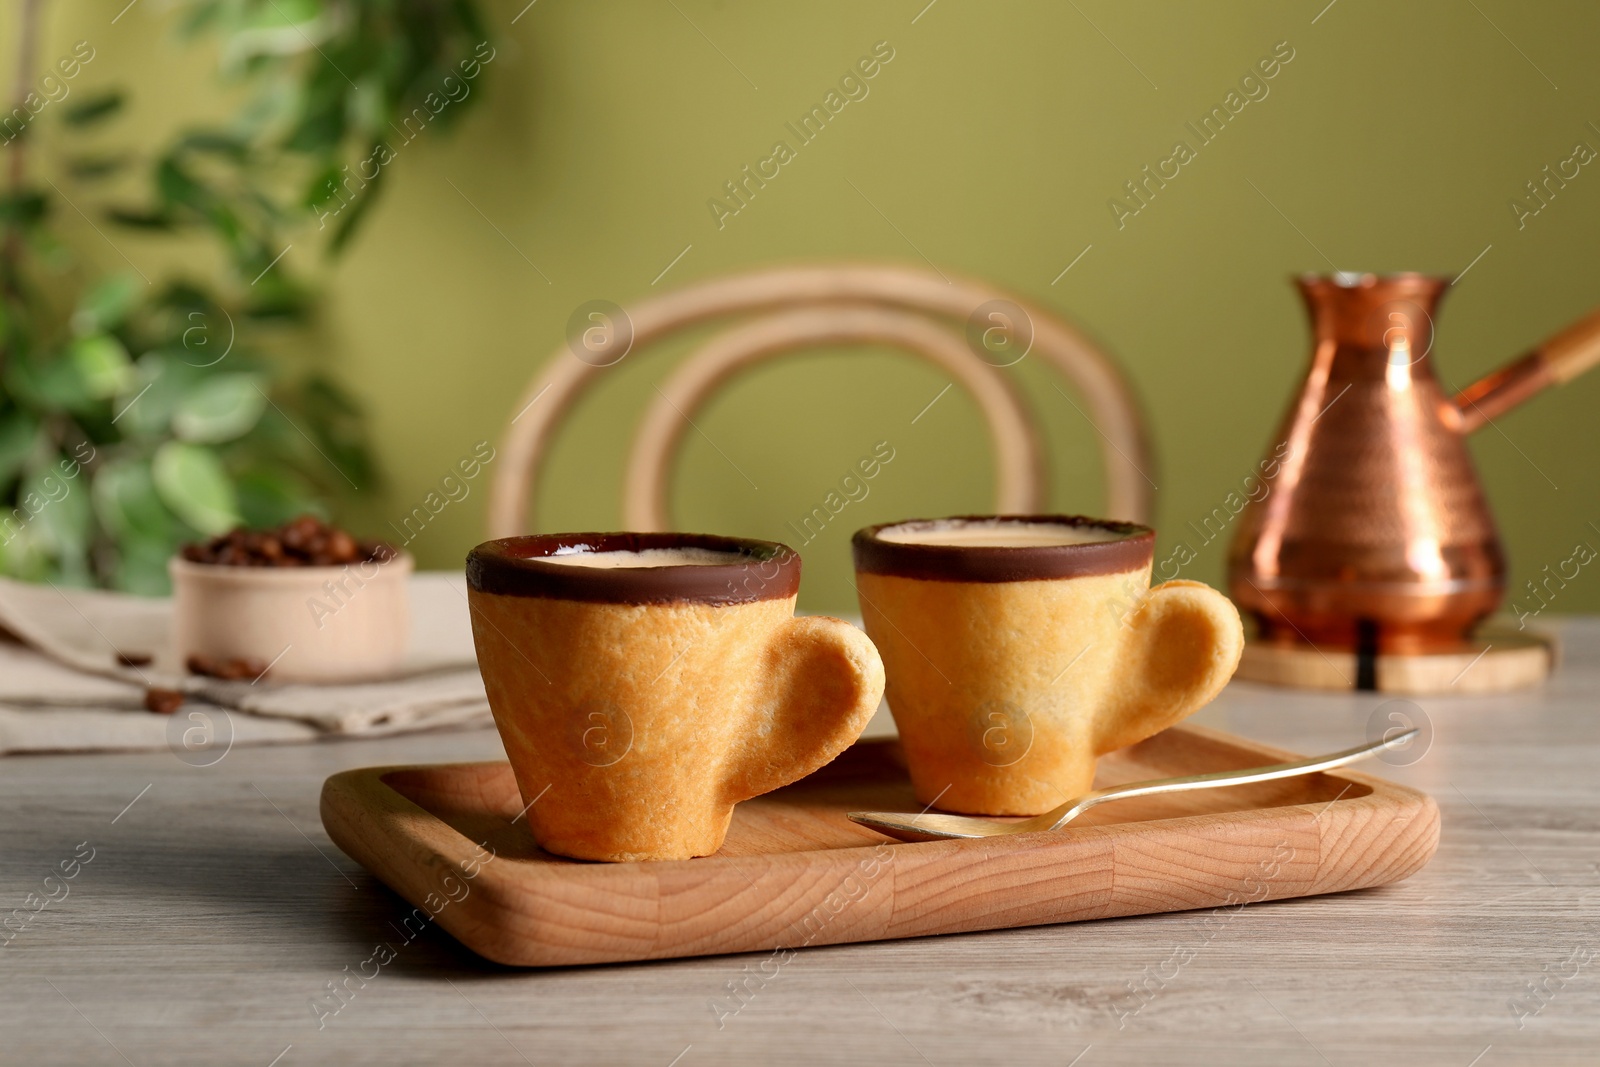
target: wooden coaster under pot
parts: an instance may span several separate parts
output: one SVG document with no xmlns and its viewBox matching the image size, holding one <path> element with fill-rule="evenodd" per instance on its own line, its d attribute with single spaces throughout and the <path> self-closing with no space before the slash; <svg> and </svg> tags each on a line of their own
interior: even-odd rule
<svg viewBox="0 0 1600 1067">
<path fill-rule="evenodd" d="M 1558 646 L 1553 638 L 1488 623 L 1473 638 L 1456 648 L 1433 653 L 1361 655 L 1355 651 L 1317 648 L 1309 645 L 1288 646 L 1249 639 L 1235 677 L 1244 680 L 1299 689 L 1372 691 L 1413 695 L 1474 694 L 1506 692 L 1541 685 L 1553 670 L 1558 658 Z"/>
</svg>

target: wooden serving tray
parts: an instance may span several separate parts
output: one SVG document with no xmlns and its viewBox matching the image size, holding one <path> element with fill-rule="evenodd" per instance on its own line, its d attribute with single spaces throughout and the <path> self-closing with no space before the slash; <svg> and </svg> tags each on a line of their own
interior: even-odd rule
<svg viewBox="0 0 1600 1067">
<path fill-rule="evenodd" d="M 571 965 L 756 951 L 1078 921 L 1306 896 L 1383 885 L 1409 876 L 1427 863 L 1439 842 L 1439 814 L 1430 796 L 1379 779 L 1344 770 L 1254 785 L 1120 802 L 1095 809 L 1064 830 L 981 841 L 894 842 L 845 819 L 846 810 L 919 810 L 894 741 L 860 742 L 825 769 L 791 786 L 739 805 L 724 847 L 712 857 L 680 861 L 609 864 L 572 861 L 541 852 L 519 814 L 524 806 L 506 762 L 368 768 L 338 773 L 326 781 L 321 798 L 322 821 L 336 844 L 417 907 L 407 930 L 435 921 L 473 951 L 499 963 L 527 966 Z M 1100 761 L 1098 785 L 1267 764 L 1297 757 L 1223 732 L 1181 725 Z"/>
</svg>

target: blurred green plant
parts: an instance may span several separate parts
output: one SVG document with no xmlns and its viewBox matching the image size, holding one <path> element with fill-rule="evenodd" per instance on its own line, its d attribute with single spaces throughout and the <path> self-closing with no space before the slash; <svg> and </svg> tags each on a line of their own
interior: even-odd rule
<svg viewBox="0 0 1600 1067">
<path fill-rule="evenodd" d="M 45 110 L 35 82 L 39 0 L 27 0 L 18 8 L 16 121 L 4 127 L 9 175 L 0 210 L 0 573 L 73 585 L 103 585 L 151 595 L 168 591 L 165 562 L 179 544 L 241 524 L 270 526 L 306 510 L 324 516 L 342 494 L 371 489 L 379 476 L 367 449 L 359 406 L 332 376 L 282 353 L 307 339 L 317 294 L 293 274 L 282 256 L 291 243 L 319 244 L 332 256 L 348 245 L 381 190 L 396 124 L 450 126 L 464 114 L 471 90 L 452 91 L 480 73 L 489 34 L 470 0 L 196 0 L 178 11 L 180 36 L 215 38 L 221 85 L 244 99 L 223 123 L 183 130 L 151 158 L 92 152 L 85 143 L 119 119 L 127 97 L 120 89 L 48 97 L 58 105 Z M 90 270 L 60 237 L 55 226 L 82 213 L 115 242 L 117 229 L 166 238 L 187 252 L 213 241 L 228 266 L 206 280 Z M 109 187 L 132 168 L 147 171 L 148 191 L 138 206 L 117 202 Z M 45 122 L 61 131 L 48 139 L 51 178 L 35 179 L 30 152 Z"/>
</svg>

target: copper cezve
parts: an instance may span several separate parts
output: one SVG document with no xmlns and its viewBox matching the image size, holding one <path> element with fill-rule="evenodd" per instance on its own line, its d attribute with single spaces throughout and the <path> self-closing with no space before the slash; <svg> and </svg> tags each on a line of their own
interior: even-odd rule
<svg viewBox="0 0 1600 1067">
<path fill-rule="evenodd" d="M 1565 382 L 1600 362 L 1600 312 L 1592 314 L 1516 361 L 1449 398 L 1431 366 L 1435 308 L 1452 279 L 1413 273 L 1385 275 L 1341 273 L 1297 279 L 1313 321 L 1315 341 L 1309 372 L 1277 435 L 1282 462 L 1268 492 L 1245 509 L 1229 553 L 1229 589 L 1234 601 L 1257 618 L 1262 639 L 1280 643 L 1305 643 L 1370 652 L 1423 652 L 1455 645 L 1501 602 L 1506 583 L 1506 563 L 1495 526 L 1465 444 L 1465 436 L 1549 385 Z"/>
</svg>

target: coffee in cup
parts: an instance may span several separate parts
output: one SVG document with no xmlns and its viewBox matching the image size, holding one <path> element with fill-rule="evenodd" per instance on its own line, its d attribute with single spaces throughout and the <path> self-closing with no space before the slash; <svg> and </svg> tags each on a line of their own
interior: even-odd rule
<svg viewBox="0 0 1600 1067">
<path fill-rule="evenodd" d="M 793 617 L 802 563 L 794 550 L 778 543 L 690 534 L 576 533 L 507 538 L 478 545 L 467 558 L 467 573 L 474 639 L 491 709 L 521 791 L 534 837 L 547 852 L 591 860 L 685 859 L 714 853 L 723 843 L 735 803 L 790 783 L 828 763 L 858 737 L 881 699 L 885 674 L 876 650 L 862 631 L 833 617 Z"/>
<path fill-rule="evenodd" d="M 972 516 L 882 524 L 857 531 L 852 542 L 864 626 L 882 655 L 887 673 L 887 693 L 919 801 L 944 809 L 974 814 L 1034 816 L 1091 790 L 1097 756 L 1137 742 L 1183 719 L 1212 699 L 1231 677 L 1244 647 L 1238 612 L 1226 597 L 1201 583 L 1179 580 L 1150 588 L 1155 532 L 1144 526 L 1072 516 Z"/>
</svg>

